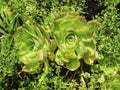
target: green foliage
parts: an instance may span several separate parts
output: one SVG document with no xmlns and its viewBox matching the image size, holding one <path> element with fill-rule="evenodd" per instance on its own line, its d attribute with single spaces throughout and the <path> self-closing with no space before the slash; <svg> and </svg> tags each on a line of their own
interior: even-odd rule
<svg viewBox="0 0 120 90">
<path fill-rule="evenodd" d="M 119 70 L 120 68 L 120 43 L 119 45 L 120 39 L 120 11 L 119 7 L 120 1 L 118 0 L 90 0 L 93 3 L 88 3 L 89 0 L 4 0 L 0 0 L 0 90 L 28 90 L 26 89 L 35 90 L 87 90 L 85 89 L 92 90 L 119 90 L 120 76 Z M 92 28 L 97 25 L 95 20 L 89 21 L 82 17 L 91 14 L 95 14 L 97 6 L 101 5 L 106 8 L 101 12 L 96 14 L 96 16 L 92 15 L 90 18 L 96 19 L 101 23 L 98 29 L 99 30 Z M 92 4 L 95 3 L 93 10 L 85 11 L 88 4 Z M 80 13 L 80 15 L 72 13 L 70 12 L 76 12 Z M 59 13 L 63 11 L 65 13 Z M 85 54 L 88 50 L 87 55 Z M 96 55 L 97 58 L 95 58 L 95 53 Z M 92 58 L 92 53 L 94 55 Z M 95 37 L 95 40 L 92 38 Z"/>
<path fill-rule="evenodd" d="M 15 49 L 14 48 L 14 32 L 16 24 L 16 17 L 17 15 L 18 14 L 14 13 L 14 11 L 10 11 L 12 10 L 6 6 L 5 7 L 5 2 L 4 2 L 1 0 L 0 3 L 1 4 L 0 9 L 0 89 L 2 90 L 10 86 L 6 83 L 8 82 L 5 78 L 8 76 L 14 75 L 12 74 L 15 72 L 16 66 L 15 66 L 17 62 L 16 53 Z"/>
<path fill-rule="evenodd" d="M 97 17 L 102 23 L 101 22 L 101 27 L 99 32 L 96 37 L 97 38 L 98 46 L 98 63 L 100 64 L 94 65 L 91 67 L 93 68 L 92 71 L 93 75 L 91 76 L 91 80 L 89 84 L 91 89 L 98 88 L 100 88 L 102 90 L 118 90 L 118 88 L 115 89 L 114 86 L 117 82 L 113 82 L 114 80 L 119 79 L 119 73 L 120 65 L 119 58 L 120 60 L 119 53 L 120 46 L 119 44 L 120 40 L 119 38 L 120 34 L 119 30 L 120 32 L 119 26 L 120 28 L 119 19 L 120 21 L 120 16 L 118 12 L 119 9 L 115 7 L 119 2 L 116 0 L 115 0 L 112 2 L 106 1 L 104 5 L 108 7 L 106 9 L 102 11 L 101 15 L 103 16 L 99 15 Z M 117 78 L 116 76 L 117 74 Z M 112 82 L 114 83 L 111 83 Z"/>
<path fill-rule="evenodd" d="M 10 86 L 7 84 L 8 82 L 6 78 L 8 76 L 12 76 L 16 70 L 17 68 L 16 69 L 16 64 L 18 61 L 16 57 L 16 52 L 14 48 L 14 40 L 12 35 L 8 34 L 6 34 L 0 41 L 0 86 L 0 90 L 6 89 L 5 88 L 6 86 L 6 88 Z M 2 89 L 1 89 L 2 87 L 4 88 Z"/>
<path fill-rule="evenodd" d="M 16 29 L 16 25 L 17 21 L 16 23 L 17 12 L 16 14 L 14 11 L 7 7 L 3 8 L 5 9 L 2 8 L 0 12 L 0 32 L 3 34 L 11 33 Z"/>
</svg>

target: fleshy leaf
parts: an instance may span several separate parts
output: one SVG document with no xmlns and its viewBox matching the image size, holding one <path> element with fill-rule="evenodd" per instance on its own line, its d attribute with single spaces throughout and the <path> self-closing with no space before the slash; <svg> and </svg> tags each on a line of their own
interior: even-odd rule
<svg viewBox="0 0 120 90">
<path fill-rule="evenodd" d="M 97 31 L 100 24 L 96 21 L 95 20 L 93 21 L 89 21 L 87 24 L 88 29 L 89 28 L 90 33 L 96 32 Z"/>
<path fill-rule="evenodd" d="M 76 58 L 74 59 L 70 59 L 70 60 L 68 63 L 67 62 L 65 67 L 70 70 L 73 71 L 79 68 L 80 64 L 80 61 Z"/>
<path fill-rule="evenodd" d="M 84 54 L 83 58 L 85 62 L 85 63 L 90 65 L 91 63 L 92 65 L 95 59 L 95 55 L 90 56 L 87 52 L 86 54 Z"/>
<path fill-rule="evenodd" d="M 62 65 L 63 67 L 64 63 L 65 62 L 70 62 L 68 60 L 64 59 L 64 57 L 62 55 L 61 51 L 59 49 L 56 53 L 56 55 L 55 60 L 58 65 Z"/>
<path fill-rule="evenodd" d="M 86 47 L 87 51 L 88 49 L 88 54 L 90 55 L 94 55 L 96 52 L 96 47 L 95 43 L 93 39 L 87 38 L 89 39 L 82 39 L 83 42 Z"/>
<path fill-rule="evenodd" d="M 38 62 L 37 58 L 36 54 L 37 56 L 37 52 L 31 52 L 29 53 L 24 54 L 20 56 L 19 55 L 19 59 L 22 63 L 27 64 L 34 62 Z"/>
<path fill-rule="evenodd" d="M 39 63 L 35 62 L 31 62 L 33 63 L 27 64 L 22 68 L 22 71 L 32 74 L 34 74 L 38 68 L 39 67 Z"/>
<path fill-rule="evenodd" d="M 83 42 L 80 42 L 78 48 L 77 47 L 76 51 L 78 55 L 79 60 L 80 59 L 83 58 L 84 54 L 88 51 L 87 50 Z"/>
</svg>

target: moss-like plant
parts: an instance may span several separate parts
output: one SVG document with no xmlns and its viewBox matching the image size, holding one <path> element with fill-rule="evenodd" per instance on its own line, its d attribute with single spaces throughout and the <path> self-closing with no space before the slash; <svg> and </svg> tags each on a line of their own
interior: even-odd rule
<svg viewBox="0 0 120 90">
<path fill-rule="evenodd" d="M 62 66 L 72 71 L 73 71 L 79 68 L 80 66 L 80 60 L 84 60 L 84 62 L 88 64 L 92 64 L 94 62 L 96 55 L 95 57 L 96 50 L 96 46 L 95 41 L 93 37 L 93 33 L 97 30 L 98 25 L 99 25 L 97 21 L 91 21 L 87 22 L 85 18 L 81 16 L 79 16 L 79 14 L 75 12 L 71 12 L 73 13 L 63 13 L 59 15 L 59 16 L 55 21 L 54 29 L 53 32 L 55 41 L 58 47 L 58 49 L 56 53 L 55 54 L 55 60 L 57 64 Z"/>
<path fill-rule="evenodd" d="M 0 8 L 0 33 L 4 34 L 4 35 L 8 33 L 13 33 L 13 30 L 14 32 L 17 24 L 17 19 L 18 13 L 17 13 L 13 10 L 12 10 L 6 6 L 7 7 L 4 7 Z"/>
</svg>

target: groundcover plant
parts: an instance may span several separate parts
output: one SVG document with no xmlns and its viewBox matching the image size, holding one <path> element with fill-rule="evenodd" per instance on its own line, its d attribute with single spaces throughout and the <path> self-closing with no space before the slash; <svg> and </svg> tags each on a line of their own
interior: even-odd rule
<svg viewBox="0 0 120 90">
<path fill-rule="evenodd" d="M 1 0 L 0 3 L 0 90 L 28 90 L 26 89 L 35 90 L 119 90 L 120 82 L 119 70 L 120 66 L 120 51 L 119 53 L 120 46 L 119 41 L 120 43 L 120 4 L 119 0 L 106 1 L 100 0 L 42 0 L 44 1 L 38 0 Z"/>
</svg>

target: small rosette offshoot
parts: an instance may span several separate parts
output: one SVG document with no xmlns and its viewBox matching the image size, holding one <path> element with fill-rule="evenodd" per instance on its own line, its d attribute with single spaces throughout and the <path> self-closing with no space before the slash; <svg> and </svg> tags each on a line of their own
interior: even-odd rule
<svg viewBox="0 0 120 90">
<path fill-rule="evenodd" d="M 53 32 L 54 38 L 56 43 L 58 47 L 58 49 L 55 54 L 56 57 L 55 58 L 56 63 L 72 71 L 73 71 L 79 68 L 80 66 L 80 60 L 85 60 L 83 61 L 87 64 L 92 64 L 94 62 L 95 58 L 96 48 L 95 41 L 93 37 L 93 34 L 97 29 L 99 25 L 100 24 L 96 21 L 91 21 L 87 22 L 85 18 L 81 16 L 79 16 L 79 14 L 75 12 L 71 12 L 73 13 L 60 13 L 58 18 L 55 21 Z"/>
<path fill-rule="evenodd" d="M 16 30 L 15 45 L 17 49 L 18 47 L 17 54 L 19 61 L 23 63 L 24 64 L 24 68 L 23 66 L 22 71 L 29 73 L 34 74 L 40 66 L 41 63 L 45 62 L 46 58 L 47 58 L 47 54 L 48 46 L 46 39 L 45 39 L 40 31 L 40 29 L 28 20 L 28 21 L 23 24 L 23 26 L 18 27 L 17 32 Z"/>
</svg>

